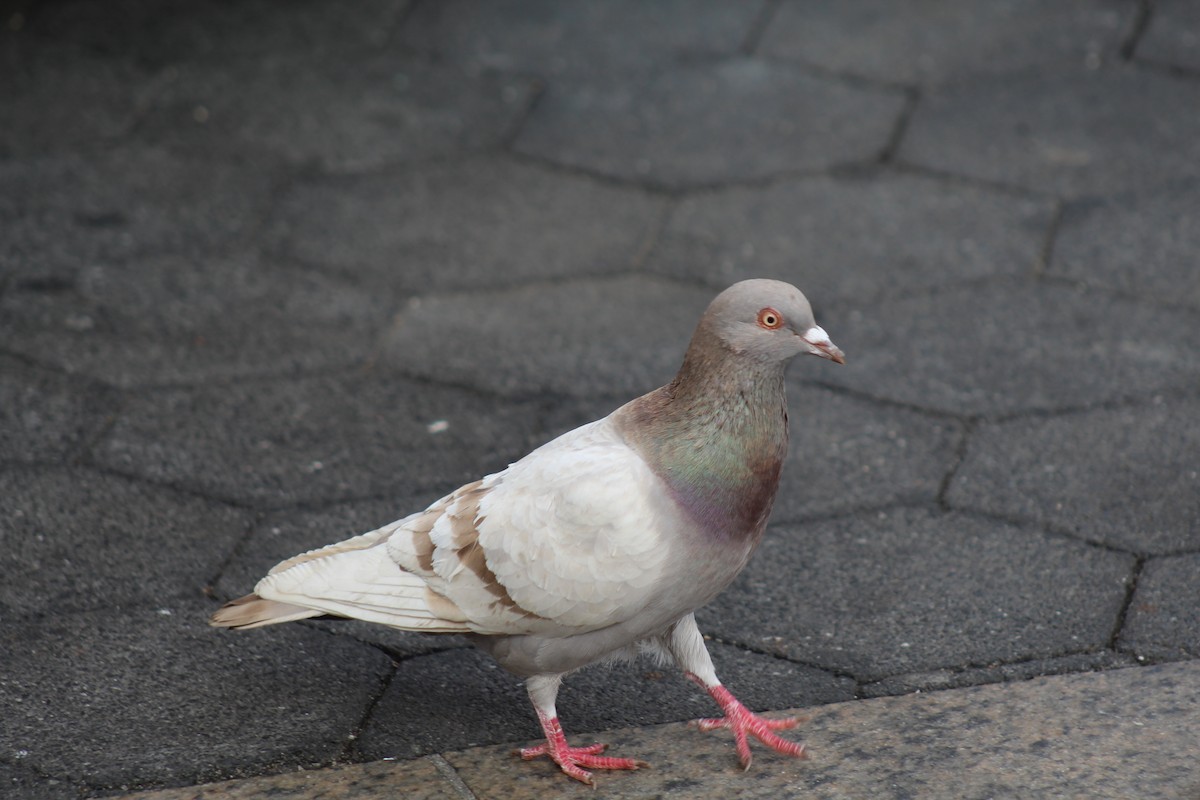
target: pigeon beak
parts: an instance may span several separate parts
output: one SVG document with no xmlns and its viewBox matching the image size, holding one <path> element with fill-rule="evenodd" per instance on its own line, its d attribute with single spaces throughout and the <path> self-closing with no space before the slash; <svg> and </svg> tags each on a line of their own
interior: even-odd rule
<svg viewBox="0 0 1200 800">
<path fill-rule="evenodd" d="M 839 364 L 845 365 L 844 353 L 833 344 L 828 335 L 821 327 L 815 325 L 805 332 L 801 337 L 809 347 L 809 353 L 831 360 Z"/>
</svg>

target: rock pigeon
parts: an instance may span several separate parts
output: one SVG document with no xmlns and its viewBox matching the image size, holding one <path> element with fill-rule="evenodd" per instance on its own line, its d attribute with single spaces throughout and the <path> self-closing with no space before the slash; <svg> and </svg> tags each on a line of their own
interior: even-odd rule
<svg viewBox="0 0 1200 800">
<path fill-rule="evenodd" d="M 605 744 L 569 747 L 554 704 L 563 676 L 590 663 L 647 651 L 672 660 L 719 705 L 725 716 L 697 721 L 700 729 L 730 728 L 743 768 L 751 764 L 748 734 L 780 753 L 803 758 L 804 747 L 773 732 L 797 725 L 794 719 L 767 719 L 750 712 L 719 681 L 693 614 L 728 585 L 746 564 L 766 528 L 788 446 L 784 369 L 797 354 L 811 354 L 844 364 L 843 354 L 815 322 L 808 300 L 788 283 L 759 279 L 740 282 L 716 296 L 698 323 L 677 375 L 670 383 L 625 404 L 606 417 L 559 436 L 503 470 L 462 487 L 424 509 L 378 529 L 283 561 L 255 586 L 254 593 L 225 604 L 211 619 L 212 626 L 249 628 L 329 614 L 415 631 L 465 634 L 509 671 L 523 678 L 545 736 L 544 743 L 519 751 L 524 759 L 548 756 L 570 777 L 591 784 L 593 769 L 638 769 L 645 762 L 601 755 Z"/>
</svg>

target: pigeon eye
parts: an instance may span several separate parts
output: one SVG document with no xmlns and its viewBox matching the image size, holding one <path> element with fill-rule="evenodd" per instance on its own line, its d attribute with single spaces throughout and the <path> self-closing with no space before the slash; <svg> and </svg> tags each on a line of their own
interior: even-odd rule
<svg viewBox="0 0 1200 800">
<path fill-rule="evenodd" d="M 782 315 L 773 308 L 768 307 L 759 311 L 757 319 L 757 324 L 764 329 L 773 330 L 780 328 L 783 322 Z"/>
</svg>

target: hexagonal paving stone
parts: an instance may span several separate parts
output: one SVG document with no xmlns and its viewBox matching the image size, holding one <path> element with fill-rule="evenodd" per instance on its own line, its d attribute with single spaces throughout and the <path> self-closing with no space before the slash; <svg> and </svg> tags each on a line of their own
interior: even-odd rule
<svg viewBox="0 0 1200 800">
<path fill-rule="evenodd" d="M 204 257 L 152 256 L 121 263 L 99 264 L 79 271 L 69 292 L 34 292 L 17 289 L 0 298 L 0 332 L 10 348 L 47 363 L 121 386 L 147 386 L 245 376 L 259 377 L 322 368 L 343 368 L 368 359 L 394 305 L 385 292 L 365 290 L 315 271 L 261 260 L 249 251 L 229 255 Z"/>
<path fill-rule="evenodd" d="M 1150 559 L 1143 568 L 1119 641 L 1119 646 L 1154 658 L 1200 658 L 1200 616 L 1196 613 L 1200 605 L 1200 584 L 1195 577 L 1200 574 L 1200 554 L 1193 553 L 1188 555 Z"/>
<path fill-rule="evenodd" d="M 517 151 L 558 163 L 626 180 L 668 187 L 692 187 L 826 168 L 835 164 L 873 160 L 885 149 L 904 102 L 899 92 L 848 85 L 831 78 L 817 78 L 790 65 L 749 59 L 734 59 L 715 63 L 690 64 L 607 83 L 590 82 L 595 78 L 555 83 L 546 91 L 514 142 Z"/>
<path fill-rule="evenodd" d="M 1192 70 L 1200 71 L 1200 7 L 1189 0 L 1156 0 L 1147 28 L 1138 42 L 1136 53 L 1138 57 L 1160 63 Z"/>
<path fill-rule="evenodd" d="M 932 669 L 1024 660 L 1106 648 L 1122 605 L 1134 558 L 1034 530 L 958 514 L 941 515 L 918 509 L 900 509 L 795 526 L 771 527 L 743 575 L 698 616 L 702 629 L 733 643 L 742 643 L 806 663 L 852 673 L 862 681 Z"/>
<path fill-rule="evenodd" d="M 848 356 L 845 368 L 823 371 L 820 380 L 915 405 L 965 414 L 993 415 L 1021 410 L 1078 407 L 1151 394 L 1175 387 L 1192 386 L 1200 364 L 1200 329 L 1191 313 L 1150 307 L 1099 293 L 1046 284 L 997 284 L 953 290 L 847 310 L 826 310 L 822 324 Z"/>
<path fill-rule="evenodd" d="M 38 41 L 25 34 L 6 37 L 0 45 L 0 156 L 23 156 L 69 149 L 119 137 L 133 126 L 138 105 L 146 101 L 153 91 L 152 76 L 121 57 L 101 58 L 80 48 Z"/>
<path fill-rule="evenodd" d="M 285 14 L 274 0 L 240 0 L 236 3 L 177 0 L 149 3 L 138 0 L 113 0 L 101 8 L 90 2 L 71 0 L 31 7 L 27 28 L 38 35 L 76 43 L 89 48 L 136 57 L 139 61 L 155 65 L 185 61 L 220 62 L 238 58 L 260 58 L 263 53 L 341 51 L 344 55 L 383 45 L 411 0 L 359 0 L 352 14 L 320 0 L 288 0 Z"/>
<path fill-rule="evenodd" d="M 6 615 L 47 615 L 75 610 L 134 603 L 171 603 L 183 598 L 199 598 L 225 556 L 250 526 L 249 513 L 173 491 L 83 469 L 27 468 L 0 471 L 0 531 L 6 544 L 0 554 L 0 606 Z"/>
<path fill-rule="evenodd" d="M 407 660 L 400 664 L 395 679 L 374 710 L 359 742 L 366 758 L 410 757 L 455 747 L 510 741 L 537 742 L 542 736 L 522 682 L 478 650 L 468 649 Z M 673 667 L 661 667 L 640 659 L 634 662 L 587 668 L 566 677 L 557 704 L 564 728 L 575 745 L 579 735 L 618 725 L 638 725 L 713 716 L 716 704 Z M 853 681 L 817 670 L 710 641 L 709 646 L 717 671 L 731 690 L 751 709 L 777 708 L 792 705 L 832 702 L 853 697 Z"/>
<path fill-rule="evenodd" d="M 102 263 L 124 262 L 136 256 L 167 251 L 203 255 L 243 239 L 260 222 L 270 200 L 274 177 L 270 170 L 229 161 L 183 157 L 154 148 L 132 146 L 88 155 L 50 156 L 0 162 L 0 222 L 7 232 L 0 246 L 0 276 L 52 278 L 51 288 L 70 289 L 78 269 Z"/>
<path fill-rule="evenodd" d="M 21 760 L 45 775 L 103 786 L 150 782 L 194 782 L 259 769 L 265 764 L 294 768 L 325 764 L 338 757 L 392 668 L 388 657 L 368 646 L 295 625 L 242 633 L 212 629 L 204 623 L 210 607 L 188 604 L 55 615 L 2 628 L 0 636 L 4 667 L 0 680 L 0 705 L 6 740 L 28 754 Z"/>
<path fill-rule="evenodd" d="M 1105 544 L 1140 553 L 1165 553 L 1200 548 L 1200 465 L 1195 458 L 1200 449 L 1200 401 L 1143 402 L 1126 408 L 1094 411 L 1046 419 L 1035 418 L 979 427 L 970 441 L 964 461 L 951 484 L 947 499 L 952 505 L 1034 520 Z"/>
<path fill-rule="evenodd" d="M 599 395 L 631 398 L 668 382 L 677 370 L 698 319 L 716 293 L 645 276 L 603 280 L 587 280 L 471 295 L 443 295 L 420 299 L 401 311 L 384 345 L 381 361 L 408 373 L 525 397 L 547 391 L 576 396 Z"/>
<path fill-rule="evenodd" d="M 1003 72 L 1054 61 L 1070 64 L 1098 63 L 1099 59 L 1115 56 L 1122 39 L 1131 27 L 1136 6 L 1117 0 L 1070 0 L 1049 5 L 1033 0 L 971 0 L 942 4 L 913 0 L 844 0 L 816 2 L 789 0 L 781 5 L 763 36 L 760 53 L 819 65 L 825 68 L 878 80 L 912 83 L 965 80 L 971 74 Z"/>
<path fill-rule="evenodd" d="M 97 445 L 95 458 L 114 469 L 269 508 L 330 503 L 338 500 L 448 490 L 502 468 L 526 453 L 538 440 L 537 407 L 532 403 L 506 404 L 472 392 L 374 375 L 294 379 L 147 392 L 134 397 L 107 436 Z M 447 423 L 444 430 L 429 427 L 439 421 Z"/>
<path fill-rule="evenodd" d="M 52 461 L 61 459 L 83 442 L 87 435 L 97 432 L 107 416 L 114 413 L 117 407 L 117 399 L 114 393 L 91 382 L 74 380 L 58 374 L 30 367 L 15 359 L 0 354 L 0 461 Z"/>
<path fill-rule="evenodd" d="M 367 171 L 394 162 L 418 160 L 494 147 L 505 141 L 530 100 L 533 86 L 529 79 L 489 74 L 471 74 L 393 51 L 349 59 L 338 53 L 277 54 L 254 62 L 196 66 L 181 65 L 148 112 L 139 134 L 155 142 L 227 153 L 265 151 L 296 164 L 315 164 L 334 171 Z"/>
<path fill-rule="evenodd" d="M 601 69 L 627 68 L 706 56 L 727 56 L 735 53 L 764 6 L 759 0 L 672 0 L 650 3 L 639 0 L 605 0 L 583 3 L 563 3 L 550 0 L 442 0 L 436 3 L 419 3 L 402 27 L 401 38 L 406 45 L 486 68 L 532 72 L 546 78 L 592 74 Z"/>
<path fill-rule="evenodd" d="M 1188 181 L 1142 195 L 1123 195 L 1096 202 L 1081 202 L 1067 207 L 1055 240 L 1050 274 L 1068 276 L 1094 286 L 1100 286 L 1162 302 L 1185 304 L 1200 310 L 1200 272 L 1196 271 L 1195 254 L 1200 251 L 1200 227 L 1195 210 L 1200 206 L 1200 181 Z"/>
<path fill-rule="evenodd" d="M 474 158 L 448 163 L 419 165 L 406 170 L 295 185 L 283 199 L 270 234 L 279 248 L 305 263 L 330 267 L 377 284 L 419 294 L 447 288 L 474 290 L 529 281 L 628 270 L 661 214 L 662 202 L 635 190 L 620 189 L 585 178 L 568 176 L 501 158 Z"/>
<path fill-rule="evenodd" d="M 892 299 L 915 292 L 994 275 L 1031 274 L 1051 221 L 1050 203 L 909 174 L 886 172 L 847 178 L 818 177 L 759 188 L 739 188 L 688 196 L 673 209 L 647 266 L 653 271 L 683 277 L 701 277 L 718 288 L 749 277 L 775 277 L 795 283 L 817 307 L 842 297 L 859 301 L 879 297 Z"/>
<path fill-rule="evenodd" d="M 911 120 L 898 154 L 900 160 L 947 172 L 1069 196 L 1079 196 L 1150 187 L 1184 176 L 1200 176 L 1200 115 L 1180 114 L 1179 109 L 1193 107 L 1200 98 L 1200 91 L 1195 82 L 1149 70 L 1126 66 L 1094 70 L 1039 69 L 958 84 L 924 94 Z"/>
</svg>

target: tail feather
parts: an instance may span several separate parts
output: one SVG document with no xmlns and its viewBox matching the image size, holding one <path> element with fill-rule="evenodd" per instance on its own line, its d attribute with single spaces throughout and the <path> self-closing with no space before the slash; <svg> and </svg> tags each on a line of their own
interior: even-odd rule
<svg viewBox="0 0 1200 800">
<path fill-rule="evenodd" d="M 255 594 L 250 594 L 224 604 L 210 619 L 209 624 L 215 627 L 228 627 L 236 629 L 248 629 L 323 615 L 322 611 L 273 600 L 264 599 Z"/>
</svg>

